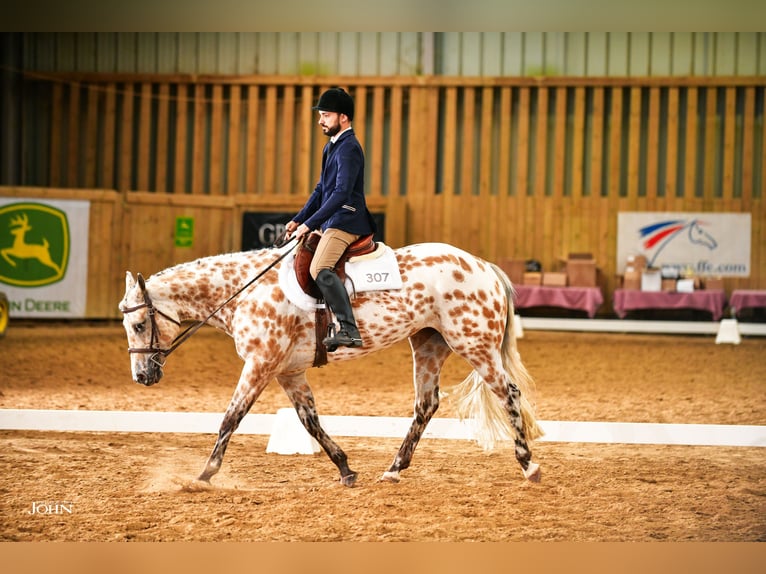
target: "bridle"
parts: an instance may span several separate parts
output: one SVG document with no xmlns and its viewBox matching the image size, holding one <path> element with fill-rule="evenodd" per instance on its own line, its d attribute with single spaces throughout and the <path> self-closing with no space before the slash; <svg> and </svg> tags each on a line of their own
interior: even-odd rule
<svg viewBox="0 0 766 574">
<path fill-rule="evenodd" d="M 160 333 L 156 316 L 159 315 L 177 325 L 181 327 L 181 322 L 155 307 L 147 291 L 144 278 L 141 274 L 137 274 L 137 281 L 142 293 L 144 302 L 132 307 L 128 307 L 122 310 L 123 315 L 142 309 L 148 309 L 151 330 L 150 337 L 150 343 L 148 347 L 128 347 L 128 354 L 143 353 L 152 353 L 150 360 L 160 367 L 164 366 L 164 360 L 185 341 L 205 324 L 226 305 L 261 277 L 289 254 L 298 245 L 297 243 L 288 249 L 211 312 L 204 320 L 195 322 L 188 327 L 174 339 L 169 348 L 165 349 L 159 345 Z M 286 236 L 278 239 L 274 246 L 282 248 L 296 238 L 287 239 Z"/>
<path fill-rule="evenodd" d="M 164 349 L 159 346 L 160 331 L 157 322 L 157 314 L 179 326 L 182 325 L 180 321 L 170 316 L 154 306 L 152 301 L 146 289 L 145 281 L 142 275 L 138 273 L 137 278 L 138 284 L 141 290 L 144 302 L 135 306 L 126 308 L 121 311 L 124 315 L 144 308 L 148 309 L 148 314 L 150 322 L 150 343 L 149 347 L 139 348 L 129 347 L 127 351 L 131 354 L 136 353 L 153 353 L 151 360 L 161 365 L 161 362 L 157 360 L 157 356 L 165 358 L 178 346 L 176 342 L 178 338 L 174 342 L 169 349 Z"/>
</svg>

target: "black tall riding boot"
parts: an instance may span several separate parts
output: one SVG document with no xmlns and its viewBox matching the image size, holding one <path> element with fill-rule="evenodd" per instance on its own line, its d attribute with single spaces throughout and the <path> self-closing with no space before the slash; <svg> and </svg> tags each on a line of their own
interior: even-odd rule
<svg viewBox="0 0 766 574">
<path fill-rule="evenodd" d="M 354 318 L 352 309 L 348 294 L 339 277 L 332 271 L 328 269 L 323 269 L 317 275 L 316 282 L 326 302 L 334 313 L 340 324 L 339 330 L 335 333 L 335 325 L 331 324 L 328 336 L 323 340 L 328 352 L 334 352 L 339 346 L 356 347 L 362 347 L 363 343 Z"/>
</svg>

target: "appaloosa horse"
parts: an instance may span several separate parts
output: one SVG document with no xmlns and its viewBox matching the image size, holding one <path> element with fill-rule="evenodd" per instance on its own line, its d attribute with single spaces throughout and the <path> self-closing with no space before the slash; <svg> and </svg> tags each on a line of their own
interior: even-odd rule
<svg viewBox="0 0 766 574">
<path fill-rule="evenodd" d="M 513 289 L 506 275 L 496 266 L 447 244 L 430 243 L 407 246 L 394 251 L 402 278 L 402 289 L 359 293 L 353 299 L 353 308 L 365 347 L 341 349 L 328 355 L 328 363 L 359 358 L 409 338 L 414 362 L 414 419 L 393 462 L 380 480 L 398 482 L 400 471 L 408 467 L 417 444 L 439 404 L 440 370 L 452 351 L 467 361 L 474 370 L 454 391 L 462 417 L 472 416 L 485 425 L 484 435 L 477 431 L 477 439 L 488 448 L 496 438 L 514 438 L 515 455 L 527 480 L 540 481 L 540 466 L 531 460 L 529 443 L 542 434 L 526 394 L 532 382 L 517 352 L 513 324 Z M 230 437 L 266 386 L 275 378 L 293 403 L 302 423 L 339 469 L 341 483 L 352 487 L 357 474 L 349 468 L 346 454 L 322 428 L 305 372 L 314 365 L 316 345 L 315 315 L 291 303 L 278 281 L 278 265 L 287 265 L 286 260 L 272 265 L 286 250 L 271 249 L 210 256 L 169 268 L 146 279 L 127 273 L 125 296 L 120 304 L 129 345 L 133 380 L 147 386 L 157 383 L 184 320 L 207 321 L 233 338 L 244 366 L 219 430 L 218 438 L 199 480 L 207 481 L 218 472 Z M 233 298 L 216 313 L 217 308 L 264 268 L 269 269 L 259 280 Z"/>
</svg>

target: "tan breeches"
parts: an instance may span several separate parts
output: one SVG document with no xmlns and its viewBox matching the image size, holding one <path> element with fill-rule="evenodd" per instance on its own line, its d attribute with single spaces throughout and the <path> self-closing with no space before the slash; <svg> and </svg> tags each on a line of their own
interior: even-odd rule
<svg viewBox="0 0 766 574">
<path fill-rule="evenodd" d="M 333 269 L 340 258 L 348 246 L 361 236 L 348 233 L 338 229 L 329 228 L 323 232 L 310 266 L 310 274 L 314 280 L 322 269 Z"/>
</svg>

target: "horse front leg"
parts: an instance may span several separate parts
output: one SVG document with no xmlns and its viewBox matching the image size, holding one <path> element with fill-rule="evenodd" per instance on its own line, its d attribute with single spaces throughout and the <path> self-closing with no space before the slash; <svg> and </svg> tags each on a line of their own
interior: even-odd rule
<svg viewBox="0 0 766 574">
<path fill-rule="evenodd" d="M 408 468 L 417 445 L 428 423 L 436 412 L 439 406 L 439 383 L 441 368 L 446 360 L 452 352 L 440 333 L 432 329 L 425 329 L 410 337 L 413 359 L 413 375 L 415 391 L 414 418 L 409 429 L 391 466 L 382 476 L 379 480 L 389 482 L 398 482 L 400 478 L 400 471 Z"/>
<path fill-rule="evenodd" d="M 203 471 L 199 476 L 198 480 L 208 482 L 220 469 L 225 452 L 231 437 L 258 397 L 271 380 L 271 374 L 266 372 L 264 367 L 247 362 L 243 369 L 239 381 L 222 420 L 216 442 Z"/>
<path fill-rule="evenodd" d="M 278 375 L 277 380 L 290 399 L 303 425 L 307 431 L 319 444 L 340 472 L 340 482 L 345 486 L 354 486 L 358 474 L 349 468 L 346 453 L 330 437 L 321 426 L 315 404 L 313 394 L 306 380 L 305 371 L 296 374 L 284 375 Z"/>
</svg>

